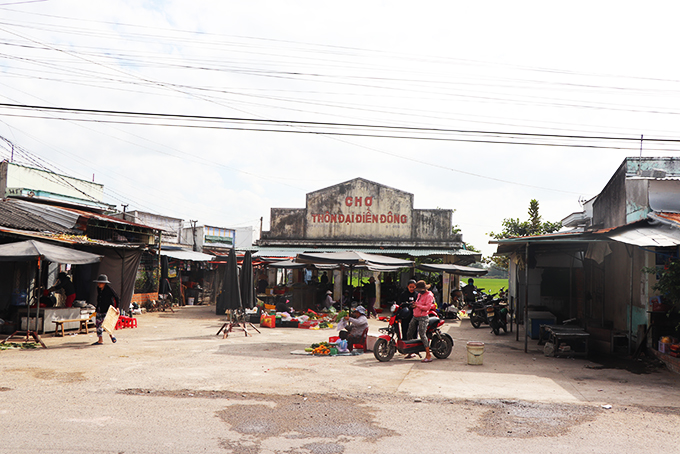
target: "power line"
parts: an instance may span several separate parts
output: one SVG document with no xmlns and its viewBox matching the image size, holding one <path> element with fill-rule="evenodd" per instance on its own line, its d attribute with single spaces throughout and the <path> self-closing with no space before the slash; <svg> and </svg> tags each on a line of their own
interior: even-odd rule
<svg viewBox="0 0 680 454">
<path fill-rule="evenodd" d="M 199 121 L 211 123 L 216 122 L 231 122 L 239 124 L 262 124 L 283 127 L 291 126 L 331 128 L 353 128 L 360 130 L 392 131 L 406 133 L 459 134 L 510 137 L 520 137 L 550 139 L 566 139 L 608 141 L 639 142 L 639 137 L 571 135 L 497 131 L 471 130 L 380 125 L 289 120 L 278 120 L 249 118 L 158 113 L 58 107 L 18 104 L 0 103 L 0 107 L 32 111 L 59 112 L 79 115 L 88 114 L 100 116 L 131 117 L 151 119 Z M 73 120 L 146 125 L 192 127 L 188 125 L 169 123 L 148 123 L 125 121 L 74 118 Z M 361 134 L 370 137 L 405 138 L 423 138 L 429 140 L 478 141 L 476 140 L 453 139 L 429 136 L 420 137 L 414 136 L 390 136 Z M 250 129 L 221 126 L 197 126 L 212 129 L 236 129 L 266 132 L 296 132 L 279 129 Z M 299 131 L 305 133 L 339 135 L 361 135 L 350 133 L 340 133 L 315 130 L 313 131 Z M 645 141 L 661 143 L 680 143 L 680 139 L 658 139 L 650 138 Z M 519 144 L 526 144 L 519 142 L 490 142 L 488 143 Z M 41 117 L 20 115 L 25 117 L 50 119 L 54 117 Z M 562 145 L 544 143 L 535 145 Z"/>
</svg>

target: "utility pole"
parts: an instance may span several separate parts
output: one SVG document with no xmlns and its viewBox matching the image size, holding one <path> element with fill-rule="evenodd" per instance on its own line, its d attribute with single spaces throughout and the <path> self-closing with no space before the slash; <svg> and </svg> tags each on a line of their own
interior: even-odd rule
<svg viewBox="0 0 680 454">
<path fill-rule="evenodd" d="M 197 220 L 190 220 L 192 230 L 193 244 L 193 251 L 197 251 L 196 231 L 196 226 Z"/>
<path fill-rule="evenodd" d="M 129 204 L 121 204 L 121 205 L 123 209 L 123 220 L 127 220 L 126 217 L 126 209 L 128 205 Z"/>
</svg>

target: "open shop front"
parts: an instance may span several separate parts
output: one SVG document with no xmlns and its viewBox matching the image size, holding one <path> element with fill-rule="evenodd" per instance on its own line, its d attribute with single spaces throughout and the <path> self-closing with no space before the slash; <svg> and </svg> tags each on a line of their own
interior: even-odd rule
<svg viewBox="0 0 680 454">
<path fill-rule="evenodd" d="M 267 285 L 259 288 L 258 297 L 265 312 L 276 312 L 279 318 L 282 312 L 297 314 L 309 314 L 318 320 L 313 325 L 329 321 L 336 312 L 361 304 L 368 307 L 369 297 L 380 302 L 380 295 L 386 283 L 392 283 L 394 277 L 405 269 L 409 270 L 414 265 L 412 261 L 398 259 L 390 257 L 346 251 L 341 253 L 298 254 L 295 259 L 273 261 L 267 264 L 268 276 L 274 276 Z M 323 305 L 328 297 L 332 297 L 332 304 Z M 285 321 L 291 321 L 291 327 L 296 320 L 286 320 L 287 315 L 283 315 Z M 381 312 L 382 308 L 378 306 L 377 311 Z"/>
<path fill-rule="evenodd" d="M 2 293 L 13 296 L 9 300 L 3 299 L 0 309 L 0 313 L 4 316 L 3 330 L 9 335 L 2 342 L 25 335 L 26 343 L 32 338 L 45 347 L 38 334 L 54 330 L 53 320 L 76 319 L 87 319 L 93 310 L 81 304 L 56 305 L 57 298 L 48 298 L 46 290 L 55 287 L 48 285 L 50 270 L 61 270 L 76 273 L 77 268 L 80 276 L 91 275 L 103 256 L 33 240 L 0 245 L 0 263 L 7 272 L 0 280 L 0 288 L 12 290 Z M 67 288 L 71 297 L 67 300 L 75 302 L 75 286 L 71 284 Z M 92 277 L 86 277 L 88 287 L 92 287 Z M 66 280 L 66 274 L 60 274 L 62 281 Z"/>
<path fill-rule="evenodd" d="M 162 249 L 160 254 L 161 258 L 159 290 L 159 294 L 170 294 L 174 303 L 181 306 L 202 305 L 208 305 L 215 304 L 215 290 L 218 278 L 217 265 L 214 261 L 214 256 L 198 252 L 179 249 Z"/>
<path fill-rule="evenodd" d="M 258 312 L 251 317 L 251 322 L 258 322 L 264 327 L 284 327 L 317 329 L 334 328 L 346 313 L 342 312 L 351 305 L 350 299 L 345 299 L 342 307 L 338 304 L 330 309 L 323 310 L 321 302 L 326 298 L 327 292 L 332 292 L 336 283 L 346 288 L 343 270 L 340 266 L 332 265 L 321 265 L 298 263 L 293 260 L 283 260 L 277 262 L 269 263 L 266 268 L 269 276 L 275 276 L 271 280 L 272 284 L 264 288 L 265 292 L 257 294 Z M 328 281 L 322 279 L 325 271 Z M 342 303 L 342 299 L 334 299 L 337 303 Z"/>
</svg>

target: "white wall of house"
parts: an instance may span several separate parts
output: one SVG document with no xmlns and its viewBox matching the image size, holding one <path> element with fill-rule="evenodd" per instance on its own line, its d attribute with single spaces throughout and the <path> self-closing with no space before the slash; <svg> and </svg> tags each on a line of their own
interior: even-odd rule
<svg viewBox="0 0 680 454">
<path fill-rule="evenodd" d="M 104 185 L 50 172 L 3 161 L 0 165 L 0 192 L 3 196 L 22 195 L 27 196 L 31 191 L 35 193 L 42 192 L 82 200 L 102 202 L 104 193 Z"/>
</svg>

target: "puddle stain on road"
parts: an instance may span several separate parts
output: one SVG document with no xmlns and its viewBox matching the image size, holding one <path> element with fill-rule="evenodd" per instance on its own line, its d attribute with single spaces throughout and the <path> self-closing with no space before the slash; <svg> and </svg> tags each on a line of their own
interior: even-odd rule
<svg viewBox="0 0 680 454">
<path fill-rule="evenodd" d="M 282 395 L 246 394 L 222 391 L 179 390 L 171 391 L 136 389 L 121 390 L 121 394 L 189 398 L 219 398 L 240 401 L 232 403 L 217 413 L 217 417 L 227 424 L 232 432 L 239 435 L 221 439 L 221 447 L 237 454 L 245 454 L 261 452 L 264 443 L 271 439 L 277 438 L 277 446 L 284 440 L 290 441 L 288 447 L 278 446 L 276 452 L 315 454 L 334 454 L 344 452 L 347 444 L 358 439 L 362 441 L 374 442 L 383 437 L 396 436 L 397 432 L 378 426 L 372 409 L 361 400 L 345 397 L 314 395 Z"/>
<path fill-rule="evenodd" d="M 572 405 L 546 404 L 515 401 L 485 400 L 476 402 L 477 405 L 483 405 L 492 407 L 481 416 L 477 425 L 469 430 L 482 436 L 514 438 L 551 437 L 565 434 L 573 427 L 592 421 L 596 418 L 596 412 L 592 407 Z"/>
<path fill-rule="evenodd" d="M 315 454 L 344 452 L 343 439 L 353 440 L 358 438 L 373 441 L 386 436 L 394 435 L 395 432 L 377 426 L 373 415 L 369 409 L 350 399 L 340 399 L 329 397 L 275 396 L 267 398 L 276 405 L 232 405 L 218 412 L 218 417 L 230 426 L 231 430 L 245 436 L 244 445 L 239 442 L 229 442 L 229 448 L 236 453 L 247 453 L 254 445 L 258 447 L 267 439 L 284 437 L 291 440 L 314 441 L 297 447 L 289 446 L 290 452 L 307 452 Z"/>
</svg>

